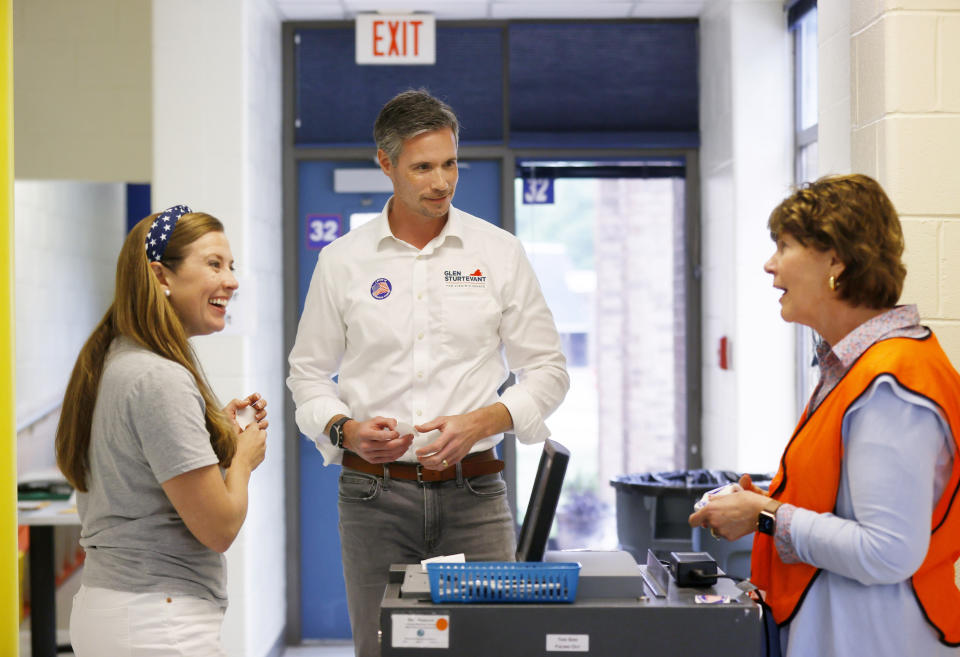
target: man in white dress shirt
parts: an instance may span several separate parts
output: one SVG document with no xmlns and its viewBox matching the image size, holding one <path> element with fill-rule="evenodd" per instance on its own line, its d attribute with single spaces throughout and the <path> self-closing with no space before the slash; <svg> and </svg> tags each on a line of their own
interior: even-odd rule
<svg viewBox="0 0 960 657">
<path fill-rule="evenodd" d="M 298 428 L 315 441 L 327 464 L 342 463 L 339 490 L 340 537 L 348 603 L 357 656 L 378 656 L 379 607 L 392 563 L 415 563 L 427 557 L 464 552 L 468 560 L 512 560 L 515 549 L 514 524 L 494 448 L 509 430 L 523 443 L 537 443 L 551 435 L 543 420 L 558 407 L 570 386 L 559 336 L 529 261 L 515 236 L 451 206 L 457 182 L 458 121 L 450 107 L 423 91 L 404 91 L 381 109 L 374 128 L 379 165 L 393 183 L 393 195 L 378 218 L 336 240 L 321 251 L 310 285 L 290 362 L 289 386 L 294 396 Z M 512 370 L 517 383 L 497 394 Z"/>
</svg>

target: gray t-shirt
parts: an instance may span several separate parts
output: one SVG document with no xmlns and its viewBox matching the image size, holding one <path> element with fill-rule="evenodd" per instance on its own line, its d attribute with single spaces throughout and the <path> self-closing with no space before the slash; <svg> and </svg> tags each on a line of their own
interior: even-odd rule
<svg viewBox="0 0 960 657">
<path fill-rule="evenodd" d="M 82 580 L 84 585 L 133 592 L 155 591 L 195 595 L 226 606 L 224 556 L 200 544 L 184 523 L 159 484 L 188 471 L 218 463 L 205 424 L 205 404 L 193 378 L 184 367 L 122 338 L 115 339 L 108 351 L 92 421 L 88 493 L 78 493 L 77 499 L 82 528 L 80 544 L 87 550 Z"/>
</svg>

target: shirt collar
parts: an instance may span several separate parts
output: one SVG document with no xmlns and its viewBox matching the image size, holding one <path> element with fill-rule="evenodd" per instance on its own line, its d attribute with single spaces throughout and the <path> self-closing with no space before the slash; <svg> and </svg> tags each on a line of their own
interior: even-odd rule
<svg viewBox="0 0 960 657">
<path fill-rule="evenodd" d="M 447 220 L 439 235 L 432 240 L 424 247 L 424 251 L 431 251 L 444 244 L 448 237 L 456 238 L 462 245 L 464 223 L 461 211 L 451 205 L 448 214 Z M 376 242 L 379 248 L 383 246 L 385 240 L 389 239 L 397 243 L 402 243 L 393 234 L 389 226 L 388 213 L 393 196 L 386 203 L 379 216 L 373 220 L 376 224 Z"/>
<path fill-rule="evenodd" d="M 389 238 L 395 239 L 390 228 L 388 218 L 388 211 L 393 197 L 391 197 L 386 203 L 378 217 L 373 220 L 376 224 L 376 242 L 378 246 L 382 245 L 383 241 Z"/>
<path fill-rule="evenodd" d="M 830 352 L 838 359 L 844 368 L 848 368 L 872 345 L 892 332 L 918 325 L 920 321 L 917 305 L 910 305 L 898 306 L 875 317 L 863 323 L 841 339 L 835 346 L 831 347 L 826 341 L 822 341 L 817 347 L 818 361 L 823 363 Z"/>
</svg>

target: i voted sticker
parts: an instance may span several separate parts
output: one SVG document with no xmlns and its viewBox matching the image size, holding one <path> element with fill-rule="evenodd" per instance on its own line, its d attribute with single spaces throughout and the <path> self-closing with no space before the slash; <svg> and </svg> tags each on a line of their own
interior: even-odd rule
<svg viewBox="0 0 960 657">
<path fill-rule="evenodd" d="M 378 278 L 371 284 L 370 292 L 372 297 L 378 300 L 384 300 L 392 293 L 392 285 L 387 278 Z"/>
</svg>

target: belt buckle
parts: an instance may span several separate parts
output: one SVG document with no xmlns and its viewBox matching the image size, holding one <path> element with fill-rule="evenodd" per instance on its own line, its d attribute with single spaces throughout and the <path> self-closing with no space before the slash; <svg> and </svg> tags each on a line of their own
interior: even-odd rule
<svg viewBox="0 0 960 657">
<path fill-rule="evenodd" d="M 416 463 L 416 473 L 417 481 L 418 485 L 423 486 L 424 482 L 422 477 L 423 467 L 421 463 Z"/>
</svg>

